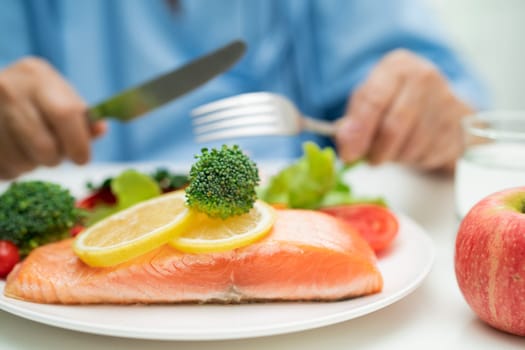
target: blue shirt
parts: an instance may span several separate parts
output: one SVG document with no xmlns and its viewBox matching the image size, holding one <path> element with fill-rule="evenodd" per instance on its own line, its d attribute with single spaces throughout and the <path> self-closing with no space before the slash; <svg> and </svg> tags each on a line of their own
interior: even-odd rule
<svg viewBox="0 0 525 350">
<path fill-rule="evenodd" d="M 236 38 L 241 38 L 249 44 L 247 54 L 234 68 L 195 91 L 129 124 L 111 122 L 109 132 L 93 144 L 94 161 L 134 161 L 177 160 L 188 161 L 204 146 L 215 146 L 219 144 L 195 144 L 188 111 L 203 103 L 244 92 L 271 91 L 289 96 L 306 115 L 332 120 L 342 114 L 348 97 L 356 86 L 363 81 L 380 58 L 395 48 L 406 48 L 433 61 L 448 78 L 458 95 L 477 107 L 484 105 L 485 97 L 477 81 L 447 44 L 439 24 L 419 0 L 228 0 L 180 0 L 180 10 L 174 11 L 165 0 L 96 0 L 80 1 L 58 0 L 0 0 L 0 68 L 26 55 L 41 56 L 53 64 L 88 103 L 94 103 L 119 91 L 181 65 Z M 301 142 L 312 138 L 321 144 L 324 140 L 310 134 L 299 137 L 272 137 L 232 140 L 228 143 L 237 143 L 257 160 L 269 157 L 292 158 L 301 153 Z"/>
</svg>

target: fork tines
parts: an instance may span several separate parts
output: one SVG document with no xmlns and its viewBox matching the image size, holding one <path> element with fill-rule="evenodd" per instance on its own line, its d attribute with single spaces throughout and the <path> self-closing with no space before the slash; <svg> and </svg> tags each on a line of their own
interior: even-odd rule
<svg viewBox="0 0 525 350">
<path fill-rule="evenodd" d="M 222 139 L 266 135 L 275 135 L 279 133 L 281 129 L 279 112 L 275 106 L 271 104 L 272 99 L 265 94 L 257 93 L 249 93 L 219 100 L 199 107 L 192 111 L 192 122 L 197 142 L 205 142 Z"/>
</svg>

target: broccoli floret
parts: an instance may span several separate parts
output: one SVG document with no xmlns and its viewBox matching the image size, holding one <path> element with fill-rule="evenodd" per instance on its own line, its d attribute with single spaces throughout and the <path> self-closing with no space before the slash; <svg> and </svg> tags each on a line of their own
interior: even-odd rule
<svg viewBox="0 0 525 350">
<path fill-rule="evenodd" d="M 220 150 L 203 148 L 200 155 L 196 156 L 197 161 L 192 165 L 189 176 L 190 183 L 186 190 L 186 201 L 188 206 L 194 209 L 205 213 L 212 218 L 220 218 L 225 219 L 229 217 L 246 213 L 252 208 L 257 197 L 255 189 L 259 182 L 259 176 L 257 166 L 240 149 L 237 145 L 230 147 L 223 145 Z"/>
<path fill-rule="evenodd" d="M 9 240 L 19 247 L 21 255 L 25 256 L 33 249 L 44 244 L 65 238 L 69 235 L 69 231 L 79 220 L 82 216 L 82 212 L 75 207 L 75 200 L 68 190 L 56 184 L 41 181 L 14 182 L 0 197 L 0 239 Z"/>
</svg>

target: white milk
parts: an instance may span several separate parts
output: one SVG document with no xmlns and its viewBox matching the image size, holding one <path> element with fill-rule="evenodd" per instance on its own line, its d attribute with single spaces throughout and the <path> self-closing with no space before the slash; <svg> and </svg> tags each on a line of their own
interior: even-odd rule
<svg viewBox="0 0 525 350">
<path fill-rule="evenodd" d="M 455 183 L 456 210 L 460 218 L 464 217 L 473 205 L 489 194 L 507 188 L 521 186 L 525 186 L 525 144 L 515 143 L 492 143 L 488 144 L 475 146 L 470 147 L 457 164 Z"/>
</svg>

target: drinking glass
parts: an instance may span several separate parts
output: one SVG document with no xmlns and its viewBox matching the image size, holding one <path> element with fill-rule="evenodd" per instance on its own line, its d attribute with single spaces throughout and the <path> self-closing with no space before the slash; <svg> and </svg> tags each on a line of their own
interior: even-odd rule
<svg viewBox="0 0 525 350">
<path fill-rule="evenodd" d="M 455 193 L 456 211 L 460 219 L 464 217 L 473 205 L 491 193 L 511 187 L 525 186 L 525 111 L 486 111 L 466 117 L 463 121 L 463 126 L 465 146 L 464 152 L 457 163 L 455 179 Z"/>
</svg>

